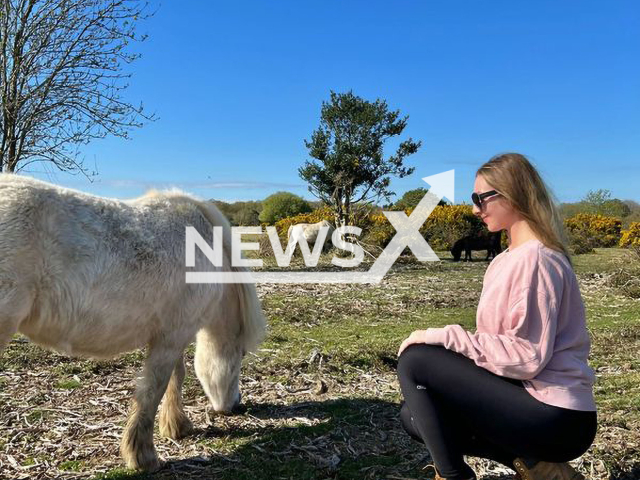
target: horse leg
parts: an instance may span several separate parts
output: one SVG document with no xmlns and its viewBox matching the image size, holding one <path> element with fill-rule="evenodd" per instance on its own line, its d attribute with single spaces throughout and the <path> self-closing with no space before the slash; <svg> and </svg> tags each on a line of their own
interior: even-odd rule
<svg viewBox="0 0 640 480">
<path fill-rule="evenodd" d="M 159 428 L 161 435 L 175 440 L 185 437 L 192 431 L 192 424 L 184 412 L 182 398 L 182 388 L 185 375 L 185 368 L 182 354 L 175 365 L 169 384 L 165 393 L 163 403 L 160 411 Z"/>
<path fill-rule="evenodd" d="M 12 290 L 8 292 L 0 288 L 0 353 L 11 339 L 19 330 L 20 323 L 29 316 L 32 305 L 32 298 L 27 292 L 20 289 L 16 290 Z"/>
<path fill-rule="evenodd" d="M 152 471 L 158 469 L 160 465 L 153 442 L 153 430 L 155 416 L 161 399 L 167 387 L 172 372 L 178 359 L 182 354 L 184 347 L 177 348 L 164 342 L 151 342 L 142 377 L 139 382 L 135 392 L 133 404 L 122 439 L 120 450 L 128 468 Z"/>
</svg>

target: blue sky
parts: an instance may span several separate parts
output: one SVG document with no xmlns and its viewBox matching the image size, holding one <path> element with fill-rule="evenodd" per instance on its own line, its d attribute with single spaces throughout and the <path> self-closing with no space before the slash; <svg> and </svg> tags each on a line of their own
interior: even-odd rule
<svg viewBox="0 0 640 480">
<path fill-rule="evenodd" d="M 100 175 L 93 184 L 80 176 L 51 172 L 42 165 L 31 166 L 35 176 L 100 195 L 130 199 L 151 187 L 177 186 L 202 197 L 231 200 L 260 199 L 281 189 L 312 198 L 296 170 L 308 158 L 304 142 L 318 125 L 321 104 L 331 91 L 351 91 L 369 100 L 381 98 L 410 118 L 404 136 L 422 140 L 423 147 L 406 162 L 417 169 L 412 176 L 391 182 L 397 194 L 424 185 L 420 177 L 456 169 L 456 203 L 469 198 L 476 168 L 498 152 L 515 151 L 528 155 L 561 201 L 577 201 L 591 189 L 608 188 L 616 198 L 640 200 L 640 3 L 636 0 L 597 1 L 589 0 L 538 0 L 532 3 L 501 0 L 402 1 L 259 1 L 227 2 L 191 0 L 161 3 L 155 16 L 139 26 L 150 38 L 136 48 L 144 56 L 129 68 L 133 76 L 125 98 L 141 102 L 160 119 L 131 133 L 131 140 L 113 138 L 91 143 L 82 149 L 87 165 L 96 165 Z"/>
</svg>

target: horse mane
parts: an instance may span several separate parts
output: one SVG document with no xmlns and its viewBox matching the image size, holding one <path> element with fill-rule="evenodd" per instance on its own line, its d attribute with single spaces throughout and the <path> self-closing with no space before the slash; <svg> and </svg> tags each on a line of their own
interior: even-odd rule
<svg viewBox="0 0 640 480">
<path fill-rule="evenodd" d="M 170 200 L 180 200 L 192 203 L 202 202 L 203 201 L 193 195 L 174 187 L 174 188 L 161 190 L 154 188 L 149 189 L 142 195 L 136 198 L 127 201 L 134 203 L 145 203 L 145 201 L 156 200 L 161 200 L 165 199 Z"/>
<path fill-rule="evenodd" d="M 251 283 L 242 283 L 238 284 L 229 284 L 235 290 L 238 297 L 241 314 L 243 339 L 245 351 L 253 351 L 262 340 L 265 332 L 265 322 L 255 284 Z M 195 204 L 203 215 L 211 225 L 223 227 L 223 240 L 224 250 L 227 258 L 231 258 L 231 226 L 228 220 L 212 202 L 207 202 L 195 199 L 191 199 Z M 249 270 L 244 267 L 231 266 L 231 271 L 243 272 Z"/>
</svg>

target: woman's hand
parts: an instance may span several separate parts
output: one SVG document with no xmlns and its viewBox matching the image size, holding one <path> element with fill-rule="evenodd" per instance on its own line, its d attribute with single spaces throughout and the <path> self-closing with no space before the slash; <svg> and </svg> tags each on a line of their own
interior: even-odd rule
<svg viewBox="0 0 640 480">
<path fill-rule="evenodd" d="M 398 353 L 399 357 L 403 351 L 409 346 L 413 344 L 421 344 L 426 343 L 426 338 L 427 330 L 416 330 L 409 335 L 401 344 Z"/>
</svg>

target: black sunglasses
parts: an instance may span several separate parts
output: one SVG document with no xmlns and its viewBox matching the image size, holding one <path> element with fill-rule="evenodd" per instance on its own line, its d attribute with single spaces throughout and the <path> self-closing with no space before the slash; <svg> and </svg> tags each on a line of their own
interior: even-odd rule
<svg viewBox="0 0 640 480">
<path fill-rule="evenodd" d="M 472 201 L 478 208 L 482 209 L 482 206 L 484 199 L 495 195 L 500 195 L 498 194 L 500 193 L 495 190 L 491 190 L 480 194 L 473 192 L 471 196 Z"/>
</svg>

